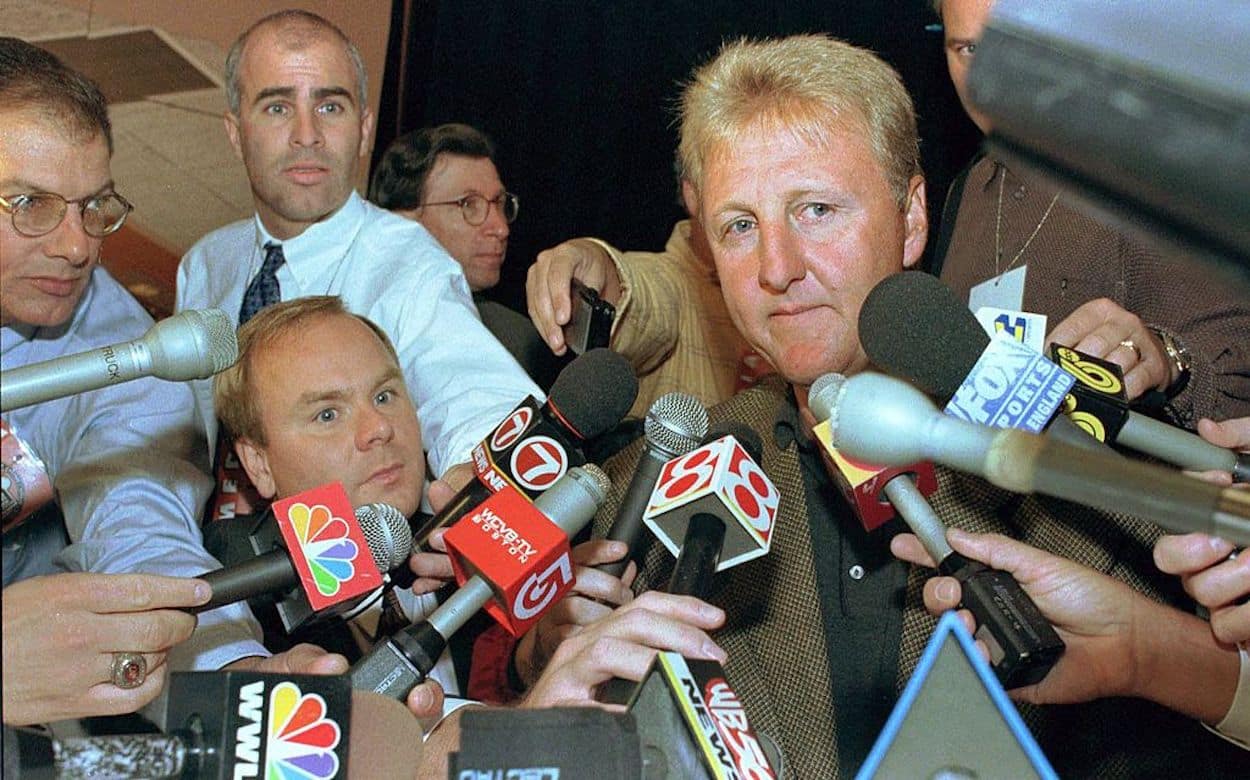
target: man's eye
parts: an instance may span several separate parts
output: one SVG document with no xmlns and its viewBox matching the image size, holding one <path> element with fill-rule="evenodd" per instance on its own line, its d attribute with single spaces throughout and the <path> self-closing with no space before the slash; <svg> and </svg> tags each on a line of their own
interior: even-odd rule
<svg viewBox="0 0 1250 780">
<path fill-rule="evenodd" d="M 269 104 L 263 108 L 263 113 L 271 115 L 281 115 L 286 113 L 286 106 L 279 103 Z"/>
<path fill-rule="evenodd" d="M 337 410 L 333 409 L 323 409 L 317 413 L 316 418 L 318 422 L 332 422 L 337 419 Z"/>
<path fill-rule="evenodd" d="M 754 226 L 753 220 L 744 218 L 740 218 L 732 221 L 725 227 L 725 235 L 741 235 L 751 230 Z"/>
<path fill-rule="evenodd" d="M 394 400 L 395 394 L 393 390 L 388 389 L 380 392 L 375 396 L 375 403 L 380 405 L 389 403 Z"/>
<path fill-rule="evenodd" d="M 343 112 L 344 109 L 342 105 L 338 103 L 325 103 L 318 107 L 319 112 L 326 114 L 334 114 Z"/>
<path fill-rule="evenodd" d="M 977 44 L 975 43 L 960 44 L 956 49 L 957 53 L 966 57 L 971 57 L 976 54 Z"/>
<path fill-rule="evenodd" d="M 804 205 L 803 211 L 808 215 L 818 218 L 823 218 L 833 213 L 834 209 L 830 204 L 816 202 Z"/>
</svg>

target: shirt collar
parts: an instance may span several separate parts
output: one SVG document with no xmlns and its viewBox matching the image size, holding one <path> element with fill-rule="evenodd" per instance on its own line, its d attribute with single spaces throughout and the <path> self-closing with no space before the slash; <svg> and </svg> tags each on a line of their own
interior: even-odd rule
<svg viewBox="0 0 1250 780">
<path fill-rule="evenodd" d="M 354 190 L 345 203 L 330 217 L 310 226 L 297 236 L 286 240 L 276 239 L 266 230 L 258 215 L 254 216 L 256 231 L 256 243 L 263 258 L 265 245 L 271 242 L 281 244 L 286 265 L 299 278 L 302 271 L 312 274 L 323 265 L 322 260 L 336 260 L 341 258 L 353 242 L 366 214 L 366 203 Z"/>
</svg>

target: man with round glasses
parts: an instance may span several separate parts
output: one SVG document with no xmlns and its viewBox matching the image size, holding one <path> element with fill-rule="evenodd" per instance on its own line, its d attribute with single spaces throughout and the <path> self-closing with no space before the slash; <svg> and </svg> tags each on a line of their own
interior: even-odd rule
<svg viewBox="0 0 1250 780">
<path fill-rule="evenodd" d="M 550 353 L 528 317 L 482 295 L 499 283 L 511 225 L 519 211 L 519 198 L 505 189 L 496 166 L 494 144 L 486 134 L 470 125 L 451 123 L 421 129 L 399 136 L 387 147 L 374 172 L 370 187 L 370 199 L 377 205 L 423 225 L 462 268 L 483 322 L 540 386 L 549 387 L 565 362 Z"/>
<path fill-rule="evenodd" d="M 6 725 L 135 711 L 161 691 L 167 668 L 213 669 L 270 655 L 258 641 L 259 630 L 244 604 L 219 608 L 194 617 L 178 609 L 206 602 L 207 584 L 188 578 L 221 565 L 203 549 L 196 520 L 209 484 L 192 464 L 197 450 L 188 386 L 149 378 L 5 412 L 0 420 L 0 463 L 3 467 L 3 712 Z M 43 50 L 14 38 L 0 38 L 0 319 L 0 367 L 5 370 L 139 338 L 153 321 L 131 295 L 99 265 L 102 240 L 123 225 L 132 205 L 115 192 L 110 170 L 112 140 L 105 99 L 96 86 Z M 346 661 L 306 648 L 268 663 L 299 665 L 302 671 L 337 671 Z"/>
</svg>

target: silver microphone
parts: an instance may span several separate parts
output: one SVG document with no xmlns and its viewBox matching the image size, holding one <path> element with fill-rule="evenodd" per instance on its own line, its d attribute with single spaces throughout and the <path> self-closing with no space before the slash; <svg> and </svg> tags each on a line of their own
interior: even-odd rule
<svg viewBox="0 0 1250 780">
<path fill-rule="evenodd" d="M 5 412 L 136 379 L 151 376 L 170 381 L 183 381 L 208 378 L 235 363 L 238 353 L 234 323 L 226 313 L 218 309 L 186 310 L 159 322 L 139 339 L 7 370 L 0 377 L 0 410 Z"/>
</svg>

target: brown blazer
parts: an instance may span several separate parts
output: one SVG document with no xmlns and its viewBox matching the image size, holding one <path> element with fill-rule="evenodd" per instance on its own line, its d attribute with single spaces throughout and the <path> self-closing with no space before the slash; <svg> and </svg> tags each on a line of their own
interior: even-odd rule
<svg viewBox="0 0 1250 780">
<path fill-rule="evenodd" d="M 710 410 L 712 422 L 730 419 L 746 424 L 762 435 L 764 468 L 783 496 L 769 554 L 719 575 L 712 601 L 728 611 L 727 626 L 715 636 L 728 653 L 727 672 L 756 730 L 779 740 L 791 778 L 826 778 L 839 776 L 828 654 L 818 599 L 797 446 L 780 449 L 772 432 L 779 404 L 788 403 L 788 389 L 780 379 L 772 378 Z M 1086 705 L 1042 708 L 1021 705 L 1022 714 L 1061 777 L 1112 777 L 1175 776 L 1177 766 L 1186 766 L 1186 776 L 1223 776 L 1205 771 L 1215 752 L 1239 761 L 1243 756 L 1193 722 L 1141 700 L 1113 700 Z M 978 479 L 939 469 L 940 490 L 930 501 L 946 523 L 975 531 L 1005 533 L 1115 576 L 1156 597 L 1175 582 L 1154 570 L 1149 554 L 1159 529 L 1145 522 L 1099 514 L 1067 503 L 1007 494 Z M 913 568 L 908 581 L 895 696 L 902 690 L 937 622 L 923 608 L 921 593 L 927 571 Z M 605 464 L 616 490 L 596 519 L 597 536 L 605 533 L 642 450 L 639 441 Z M 673 558 L 659 543 L 650 543 L 635 590 L 665 586 Z M 838 665 L 838 673 L 856 674 L 854 665 Z"/>
</svg>

